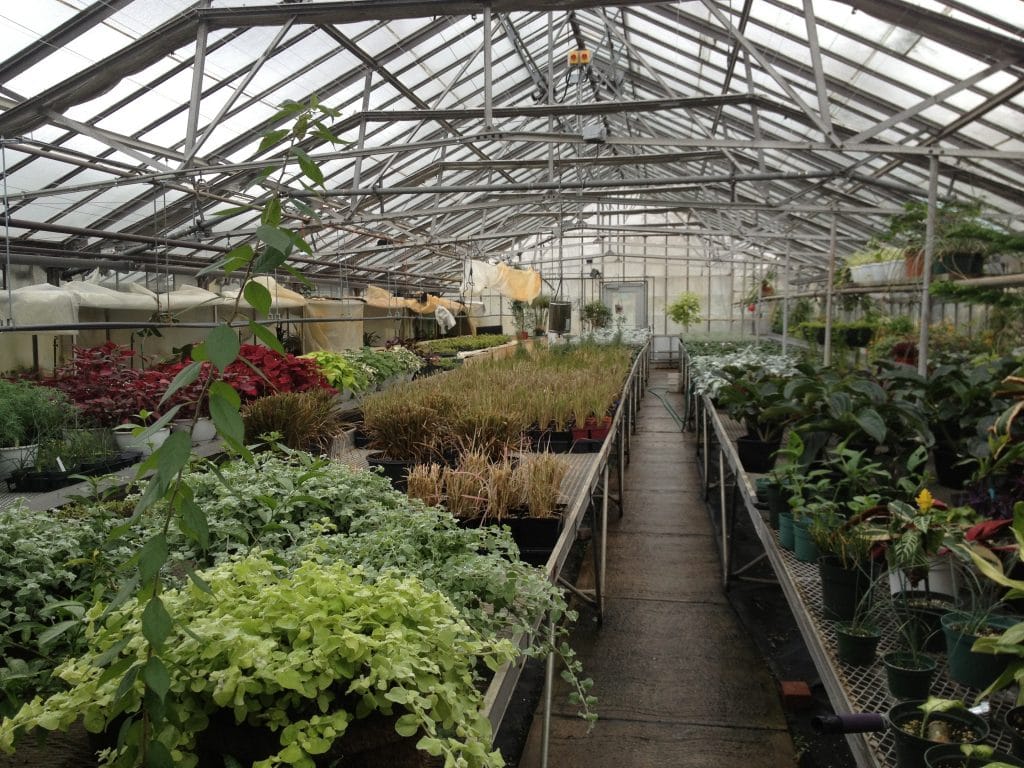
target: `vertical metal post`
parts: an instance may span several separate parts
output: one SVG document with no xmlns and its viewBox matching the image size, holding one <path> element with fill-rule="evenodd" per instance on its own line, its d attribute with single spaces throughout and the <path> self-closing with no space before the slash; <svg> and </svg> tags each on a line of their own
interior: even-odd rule
<svg viewBox="0 0 1024 768">
<path fill-rule="evenodd" d="M 934 248 L 937 208 L 938 164 L 938 158 L 932 154 L 929 160 L 928 208 L 926 222 L 925 250 L 923 267 L 920 314 L 920 329 L 918 359 L 918 373 L 923 376 L 927 374 L 929 335 L 929 327 L 931 319 L 931 304 L 929 291 L 931 270 L 934 256 Z"/>
<path fill-rule="evenodd" d="M 484 48 L 483 52 L 484 58 L 484 122 L 487 129 L 493 128 L 493 117 L 492 113 L 493 103 L 492 62 L 492 38 L 491 7 L 488 2 L 483 8 L 484 40 Z"/>
<path fill-rule="evenodd" d="M 788 343 L 789 317 L 790 270 L 790 258 L 791 244 L 788 237 L 786 240 L 786 249 L 784 259 L 784 274 L 785 286 L 782 301 L 782 317 L 783 321 L 782 330 L 782 353 L 786 354 Z"/>
<path fill-rule="evenodd" d="M 603 623 L 603 613 L 607 551 L 607 532 L 608 510 L 610 475 L 608 463 L 605 460 L 602 476 L 602 493 L 600 529 L 600 566 L 599 571 L 595 576 L 595 582 L 598 618 L 599 622 Z"/>
<path fill-rule="evenodd" d="M 719 496 L 721 525 L 722 547 L 721 552 L 723 575 L 723 586 L 728 586 L 729 568 L 729 543 L 728 516 L 726 504 L 726 482 L 724 450 L 720 447 L 718 452 Z"/>
<path fill-rule="evenodd" d="M 824 351 L 824 358 L 823 362 L 825 366 L 830 366 L 832 361 L 832 348 L 831 341 L 833 294 L 833 285 L 835 273 L 836 257 L 837 217 L 833 210 L 830 225 L 830 242 L 829 251 L 828 274 L 826 289 L 825 328 Z"/>
<path fill-rule="evenodd" d="M 552 692 L 554 681 L 554 671 L 555 655 L 553 651 L 547 657 L 545 668 L 544 705 L 544 716 L 542 725 L 541 764 L 541 768 L 547 768 L 550 738 L 551 713 L 552 705 Z M 554 622 L 549 620 L 549 639 L 553 648 L 555 639 L 555 627 Z"/>
</svg>

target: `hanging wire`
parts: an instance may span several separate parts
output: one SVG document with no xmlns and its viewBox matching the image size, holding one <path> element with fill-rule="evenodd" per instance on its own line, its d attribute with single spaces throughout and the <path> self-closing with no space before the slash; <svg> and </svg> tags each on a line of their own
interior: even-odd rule
<svg viewBox="0 0 1024 768">
<path fill-rule="evenodd" d="M 2 165 L 3 185 L 4 222 L 5 234 L 5 279 L 8 297 L 8 314 L 7 323 L 12 326 L 16 326 L 13 307 L 11 270 L 10 221 L 8 190 L 8 183 L 6 147 L 6 139 L 0 136 L 0 165 Z"/>
</svg>

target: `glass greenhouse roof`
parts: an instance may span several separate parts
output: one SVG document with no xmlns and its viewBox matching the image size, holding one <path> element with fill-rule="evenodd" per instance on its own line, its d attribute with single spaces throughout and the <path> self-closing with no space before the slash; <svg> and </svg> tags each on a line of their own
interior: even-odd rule
<svg viewBox="0 0 1024 768">
<path fill-rule="evenodd" d="M 259 201 L 274 186 L 311 205 L 288 208 L 293 226 L 311 235 L 316 253 L 293 265 L 312 274 L 368 280 L 385 275 L 440 281 L 458 279 L 466 258 L 509 257 L 573 237 L 593 238 L 611 228 L 695 234 L 718 259 L 757 258 L 789 248 L 794 259 L 811 267 L 826 267 L 833 217 L 840 253 L 861 246 L 905 201 L 926 199 L 932 160 L 941 196 L 981 200 L 990 219 L 1020 232 L 1024 192 L 1024 0 L 685 0 L 612 4 L 585 0 L 494 0 L 488 8 L 481 2 L 172 0 L 36 0 L 0 7 L 10 56 L 0 64 L 0 133 L 10 259 L 64 259 L 68 268 L 83 268 L 90 259 L 122 258 L 135 269 L 147 264 L 202 265 L 251 236 L 259 222 L 255 212 L 218 213 Z M 265 178 L 260 172 L 287 152 L 283 141 L 261 150 L 262 136 L 287 122 L 276 116 L 282 103 L 315 97 L 341 114 L 330 127 L 342 144 L 309 135 L 300 144 L 324 171 L 326 193 L 311 196 L 296 165 Z M 579 47 L 591 52 L 590 66 L 569 66 L 566 54 Z"/>
</svg>

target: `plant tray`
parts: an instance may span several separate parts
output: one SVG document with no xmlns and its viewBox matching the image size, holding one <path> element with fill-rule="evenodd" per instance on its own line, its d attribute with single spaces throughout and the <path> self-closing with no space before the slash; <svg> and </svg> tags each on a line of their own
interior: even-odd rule
<svg viewBox="0 0 1024 768">
<path fill-rule="evenodd" d="M 107 460 L 88 463 L 74 469 L 62 472 L 58 471 L 44 471 L 26 470 L 16 471 L 7 481 L 11 490 L 22 492 L 38 493 L 56 490 L 77 483 L 76 476 L 92 477 L 111 473 L 130 466 L 138 461 L 141 456 L 140 452 L 126 452 Z"/>
</svg>

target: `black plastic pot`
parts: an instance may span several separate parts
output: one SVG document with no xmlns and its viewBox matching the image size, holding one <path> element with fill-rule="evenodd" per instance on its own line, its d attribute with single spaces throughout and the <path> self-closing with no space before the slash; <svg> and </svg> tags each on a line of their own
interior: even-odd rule
<svg viewBox="0 0 1024 768">
<path fill-rule="evenodd" d="M 941 622 L 942 616 L 954 610 L 955 604 L 951 596 L 935 592 L 920 590 L 910 590 L 892 594 L 893 608 L 898 620 L 903 626 L 902 633 L 907 636 L 918 646 L 929 652 L 943 652 L 946 648 L 944 635 Z"/>
<path fill-rule="evenodd" d="M 766 442 L 750 435 L 746 435 L 736 439 L 737 452 L 740 462 L 746 472 L 761 473 L 770 471 L 774 465 L 775 453 L 779 447 L 779 441 Z"/>
<path fill-rule="evenodd" d="M 852 349 L 868 347 L 874 335 L 874 329 L 871 327 L 851 327 L 843 330 L 845 344 Z"/>
<path fill-rule="evenodd" d="M 880 631 L 876 629 L 853 630 L 848 626 L 840 623 L 836 625 L 837 647 L 837 654 L 841 662 L 854 666 L 868 666 L 873 663 L 876 655 L 877 647 L 881 637 Z"/>
<path fill-rule="evenodd" d="M 976 756 L 965 756 L 961 750 L 961 745 L 941 744 L 930 747 L 925 754 L 925 763 L 928 768 L 984 768 L 992 763 L 998 762 L 1017 767 L 1024 766 L 1024 762 L 1010 755 L 999 752 L 994 752 L 990 755 L 984 757 Z"/>
<path fill-rule="evenodd" d="M 384 475 L 389 479 L 394 489 L 403 493 L 407 491 L 408 475 L 414 465 L 414 461 L 385 459 L 381 453 L 370 453 L 366 458 L 367 464 L 371 469 L 379 467 Z"/>
<path fill-rule="evenodd" d="M 932 681 L 937 665 L 935 660 L 929 656 L 901 651 L 886 653 L 882 658 L 890 694 L 897 700 L 925 699 L 929 696 Z"/>
<path fill-rule="evenodd" d="M 925 759 L 925 752 L 936 743 L 904 730 L 902 726 L 913 721 L 919 721 L 924 715 L 918 707 L 925 702 L 921 700 L 911 700 L 895 705 L 887 714 L 894 740 L 896 761 L 897 768 L 928 768 Z M 987 722 L 982 718 L 966 710 L 952 710 L 954 711 L 933 713 L 928 719 L 947 723 L 958 729 L 969 729 L 972 733 L 971 738 L 954 743 L 978 743 L 987 737 L 989 730 Z"/>
<path fill-rule="evenodd" d="M 984 264 L 984 257 L 978 254 L 962 253 L 945 253 L 937 259 L 933 267 L 933 274 L 949 273 L 957 276 L 968 277 L 982 276 Z"/>
<path fill-rule="evenodd" d="M 870 587 L 872 580 L 869 564 L 851 569 L 844 567 L 839 559 L 829 555 L 817 558 L 822 587 L 822 615 L 825 620 L 847 621 L 853 618 L 857 607 Z"/>
<path fill-rule="evenodd" d="M 1011 739 L 1011 754 L 1019 758 L 1024 758 L 1024 706 L 1015 706 L 1005 712 L 1002 718 L 1003 729 L 1008 733 Z"/>
</svg>

